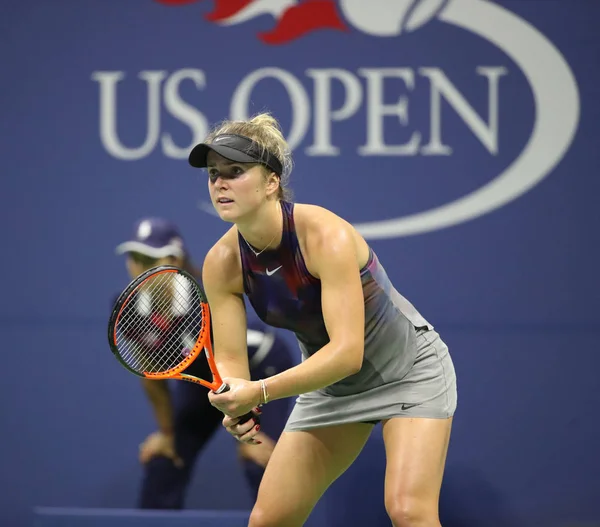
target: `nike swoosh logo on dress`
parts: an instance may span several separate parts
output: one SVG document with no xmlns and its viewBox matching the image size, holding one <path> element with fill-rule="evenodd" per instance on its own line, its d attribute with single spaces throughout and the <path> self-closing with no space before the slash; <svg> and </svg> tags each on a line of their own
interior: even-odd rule
<svg viewBox="0 0 600 527">
<path fill-rule="evenodd" d="M 267 276 L 271 276 L 277 272 L 278 270 L 282 268 L 281 264 L 280 266 L 272 270 L 266 269 L 266 272 Z"/>
</svg>

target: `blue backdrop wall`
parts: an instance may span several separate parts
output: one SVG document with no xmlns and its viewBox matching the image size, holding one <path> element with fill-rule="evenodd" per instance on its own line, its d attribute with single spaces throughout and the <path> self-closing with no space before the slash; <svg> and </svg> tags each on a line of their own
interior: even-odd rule
<svg viewBox="0 0 600 527">
<path fill-rule="evenodd" d="M 217 120 L 270 110 L 279 118 L 294 149 L 296 166 L 292 179 L 296 200 L 326 206 L 355 224 L 374 247 L 396 285 L 435 324 L 453 353 L 459 380 L 459 400 L 442 497 L 442 516 L 448 526 L 566 525 L 600 519 L 598 472 L 600 386 L 597 379 L 600 296 L 598 290 L 599 248 L 599 33 L 600 3 L 589 0 L 310 0 L 194 0 L 60 1 L 33 0 L 4 4 L 1 20 L 1 190 L 3 302 L 0 306 L 3 357 L 9 373 L 1 381 L 0 524 L 27 526 L 33 506 L 133 507 L 141 470 L 137 463 L 137 445 L 154 425 L 138 383 L 113 360 L 105 341 L 105 323 L 112 297 L 126 282 L 124 266 L 113 250 L 141 215 L 163 215 L 180 224 L 198 262 L 227 226 L 210 214 L 204 174 L 187 167 L 187 152 Z M 382 497 L 384 462 L 380 433 L 377 429 L 355 466 L 333 486 L 315 512 L 311 525 L 387 525 Z M 221 432 L 200 460 L 188 507 L 246 509 L 251 505 L 235 460 L 232 442 Z M 219 464 L 226 466 L 227 480 L 213 486 L 202 484 L 200 473 Z"/>
</svg>

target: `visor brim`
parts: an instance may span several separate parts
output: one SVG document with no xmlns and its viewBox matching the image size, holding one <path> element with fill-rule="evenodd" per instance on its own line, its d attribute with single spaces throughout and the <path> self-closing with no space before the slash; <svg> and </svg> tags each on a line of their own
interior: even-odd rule
<svg viewBox="0 0 600 527">
<path fill-rule="evenodd" d="M 188 160 L 190 165 L 196 168 L 207 168 L 207 159 L 209 151 L 213 151 L 221 156 L 231 161 L 242 163 L 260 163 L 260 161 L 251 156 L 231 147 L 224 145 L 219 145 L 202 143 L 195 146 L 190 153 Z"/>
</svg>

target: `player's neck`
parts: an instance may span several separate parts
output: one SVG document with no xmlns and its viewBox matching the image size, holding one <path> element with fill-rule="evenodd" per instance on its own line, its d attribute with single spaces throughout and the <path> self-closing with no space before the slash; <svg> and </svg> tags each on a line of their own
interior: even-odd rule
<svg viewBox="0 0 600 527">
<path fill-rule="evenodd" d="M 283 220 L 281 208 L 281 204 L 278 199 L 277 201 L 268 203 L 259 209 L 253 217 L 246 222 L 237 224 L 237 228 L 240 233 L 249 244 L 257 250 L 270 249 L 276 248 L 280 244 L 283 227 Z"/>
</svg>

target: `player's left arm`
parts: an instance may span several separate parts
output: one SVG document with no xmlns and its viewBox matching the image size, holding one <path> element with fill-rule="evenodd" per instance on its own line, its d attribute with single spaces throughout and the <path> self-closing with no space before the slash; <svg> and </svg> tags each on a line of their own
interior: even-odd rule
<svg viewBox="0 0 600 527">
<path fill-rule="evenodd" d="M 323 317 L 330 340 L 326 345 L 302 363 L 266 380 L 270 399 L 278 399 L 301 394 L 328 386 L 358 372 L 362 366 L 364 351 L 364 300 L 357 255 L 356 244 L 352 227 L 339 219 L 335 219 L 323 224 L 311 231 L 309 244 L 311 271 L 321 280 Z"/>
</svg>

